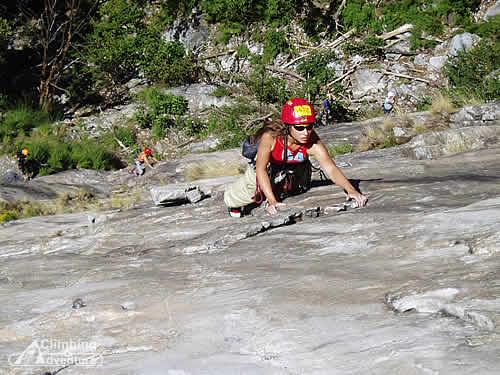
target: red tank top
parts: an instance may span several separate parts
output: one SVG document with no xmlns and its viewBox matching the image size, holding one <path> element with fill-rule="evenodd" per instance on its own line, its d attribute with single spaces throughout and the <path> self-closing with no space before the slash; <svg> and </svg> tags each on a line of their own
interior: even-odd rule
<svg viewBox="0 0 500 375">
<path fill-rule="evenodd" d="M 294 152 L 288 145 L 287 150 L 287 163 L 292 164 L 301 163 L 308 160 L 308 149 L 310 148 L 310 144 L 306 144 L 304 145 L 300 145 Z M 274 164 L 284 164 L 283 154 L 284 146 L 284 136 L 280 136 L 276 138 L 276 141 L 270 158 L 270 162 Z"/>
</svg>

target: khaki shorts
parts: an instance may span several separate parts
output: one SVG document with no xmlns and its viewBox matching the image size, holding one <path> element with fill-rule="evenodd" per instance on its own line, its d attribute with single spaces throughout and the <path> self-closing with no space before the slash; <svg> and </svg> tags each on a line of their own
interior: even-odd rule
<svg viewBox="0 0 500 375">
<path fill-rule="evenodd" d="M 250 204 L 254 202 L 253 198 L 255 194 L 256 188 L 256 175 L 255 171 L 253 167 L 249 165 L 243 176 L 240 177 L 237 181 L 226 187 L 224 195 L 224 201 L 227 207 L 243 207 Z"/>
</svg>

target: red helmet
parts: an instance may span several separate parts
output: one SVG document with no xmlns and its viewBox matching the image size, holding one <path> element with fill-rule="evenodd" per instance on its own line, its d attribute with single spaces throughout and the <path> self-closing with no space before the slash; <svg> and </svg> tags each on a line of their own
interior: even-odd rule
<svg viewBox="0 0 500 375">
<path fill-rule="evenodd" d="M 305 124 L 310 124 L 316 121 L 314 108 L 306 99 L 300 98 L 292 98 L 285 103 L 282 109 L 281 119 L 284 124 L 294 125 Z"/>
<path fill-rule="evenodd" d="M 152 149 L 151 149 L 147 147 L 144 149 L 144 153 L 148 156 L 152 156 L 153 154 L 153 153 Z"/>
</svg>

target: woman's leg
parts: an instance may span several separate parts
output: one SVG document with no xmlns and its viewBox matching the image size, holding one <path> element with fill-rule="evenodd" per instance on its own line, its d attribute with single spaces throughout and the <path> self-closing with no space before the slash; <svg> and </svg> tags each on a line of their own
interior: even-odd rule
<svg viewBox="0 0 500 375">
<path fill-rule="evenodd" d="M 227 207 L 243 207 L 248 205 L 254 203 L 253 196 L 255 195 L 256 187 L 256 174 L 252 166 L 249 166 L 245 172 L 245 174 L 239 178 L 236 182 L 226 187 L 224 195 L 224 201 Z"/>
</svg>

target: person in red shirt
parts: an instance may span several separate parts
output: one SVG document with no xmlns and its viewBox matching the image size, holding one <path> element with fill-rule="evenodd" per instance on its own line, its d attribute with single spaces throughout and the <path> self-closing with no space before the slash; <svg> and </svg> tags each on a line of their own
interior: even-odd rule
<svg viewBox="0 0 500 375">
<path fill-rule="evenodd" d="M 356 190 L 331 158 L 327 149 L 314 130 L 314 125 L 316 120 L 313 106 L 307 100 L 300 98 L 293 98 L 284 104 L 281 116 L 281 123 L 276 122 L 267 124 L 254 136 L 254 143 L 258 142 L 255 167 L 249 166 L 244 176 L 226 189 L 224 196 L 225 203 L 228 207 L 230 215 L 234 217 L 240 217 L 248 205 L 266 202 L 266 211 L 273 216 L 284 205 L 281 201 L 288 196 L 302 193 L 310 189 L 311 175 L 311 165 L 309 161 L 309 156 L 313 156 L 319 162 L 322 169 L 331 180 L 345 190 L 349 198 L 354 199 L 358 207 L 362 207 L 367 203 L 367 198 Z"/>
<path fill-rule="evenodd" d="M 152 166 L 159 161 L 155 158 L 154 158 L 152 149 L 147 147 L 134 159 L 135 167 L 129 171 L 137 176 L 142 176 L 145 172 L 146 166 L 150 167 L 151 169 L 155 168 Z"/>
</svg>

